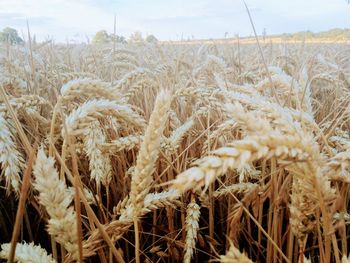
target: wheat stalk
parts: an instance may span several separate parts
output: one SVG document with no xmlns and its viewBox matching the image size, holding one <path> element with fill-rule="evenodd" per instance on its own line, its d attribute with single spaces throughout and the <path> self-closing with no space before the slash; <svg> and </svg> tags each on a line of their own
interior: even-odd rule
<svg viewBox="0 0 350 263">
<path fill-rule="evenodd" d="M 154 210 L 162 208 L 169 206 L 175 206 L 180 205 L 181 202 L 178 200 L 181 196 L 179 192 L 172 189 L 170 190 L 158 193 L 150 193 L 145 196 L 143 205 L 141 209 L 137 212 L 140 218 L 141 217 Z M 123 201 L 124 204 L 121 204 L 121 208 L 116 209 L 121 215 L 118 220 L 114 220 L 104 226 L 105 231 L 110 235 L 114 237 L 114 241 L 120 239 L 124 233 L 126 233 L 129 229 L 134 223 L 133 219 L 134 217 L 134 209 L 130 202 L 130 199 L 125 198 Z M 98 248 L 100 243 L 103 239 L 100 232 L 96 229 L 90 233 L 89 237 L 84 244 L 84 256 L 88 256 L 93 255 Z"/>
<path fill-rule="evenodd" d="M 165 127 L 165 123 L 167 119 L 171 100 L 171 94 L 165 91 L 161 91 L 156 98 L 155 105 L 145 132 L 144 140 L 141 145 L 139 153 L 136 160 L 136 165 L 132 175 L 130 194 L 130 199 L 133 210 L 133 216 L 135 232 L 135 245 L 136 263 L 139 263 L 139 256 L 138 221 L 139 212 L 142 207 L 142 201 L 149 191 L 153 180 L 153 173 L 155 169 L 155 164 L 157 160 L 160 148 L 161 136 Z"/>
</svg>

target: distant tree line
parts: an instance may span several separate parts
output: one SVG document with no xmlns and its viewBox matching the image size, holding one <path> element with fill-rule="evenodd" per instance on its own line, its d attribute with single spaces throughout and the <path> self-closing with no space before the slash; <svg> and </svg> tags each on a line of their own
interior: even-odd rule
<svg viewBox="0 0 350 263">
<path fill-rule="evenodd" d="M 115 41 L 117 43 L 140 43 L 144 42 L 153 43 L 157 43 L 158 39 L 153 35 L 149 35 L 145 38 L 144 39 L 141 32 L 135 32 L 130 36 L 128 40 L 123 36 L 116 35 L 112 34 L 110 34 L 105 30 L 99 30 L 95 35 L 92 40 L 93 43 L 111 43 Z M 15 44 L 20 44 L 24 43 L 23 39 L 19 36 L 17 30 L 9 27 L 7 27 L 0 31 L 0 43 L 7 43 L 12 45 Z"/>
<path fill-rule="evenodd" d="M 130 36 L 128 40 L 123 36 L 116 35 L 112 34 L 107 34 L 109 33 L 105 30 L 101 30 L 96 33 L 92 40 L 93 43 L 111 43 L 115 41 L 115 42 L 120 43 L 140 43 L 144 42 L 153 43 L 157 43 L 158 39 L 153 35 L 149 35 L 145 38 L 144 39 L 141 32 L 135 32 Z"/>
<path fill-rule="evenodd" d="M 287 33 L 279 35 L 273 35 L 279 37 L 283 37 L 291 39 L 299 40 L 308 39 L 323 38 L 337 40 L 350 40 L 350 29 L 346 28 L 335 28 L 327 31 L 315 33 L 311 31 L 302 31 L 294 33 Z M 128 40 L 123 36 L 116 35 L 110 34 L 105 30 L 99 30 L 95 35 L 92 40 L 93 43 L 111 43 L 115 41 L 117 43 L 141 43 L 145 42 L 152 43 L 157 43 L 158 39 L 153 35 L 149 35 L 145 38 L 143 38 L 142 33 L 137 31 L 132 34 L 131 35 Z M 0 43 L 16 44 L 20 44 L 24 43 L 23 39 L 19 36 L 17 30 L 10 27 L 5 27 L 0 33 Z M 265 29 L 262 35 L 266 37 L 266 31 Z"/>
<path fill-rule="evenodd" d="M 309 39 L 318 38 L 322 38 L 338 40 L 346 40 L 350 39 L 350 29 L 346 28 L 342 29 L 343 28 L 335 28 L 327 31 L 323 31 L 321 32 L 315 33 L 311 31 L 304 31 L 288 34 L 282 34 L 281 36 L 294 39 L 297 40 Z"/>
</svg>

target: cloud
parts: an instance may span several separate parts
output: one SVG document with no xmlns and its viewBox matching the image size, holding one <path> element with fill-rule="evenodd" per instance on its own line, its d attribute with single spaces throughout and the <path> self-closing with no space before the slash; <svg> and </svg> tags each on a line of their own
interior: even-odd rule
<svg viewBox="0 0 350 263">
<path fill-rule="evenodd" d="M 54 0 L 50 1 L 38 0 L 27 1 L 9 0 L 2 0 L 0 3 L 0 12 L 5 15 L 0 20 L 0 26 L 15 26 L 22 30 L 26 28 L 26 19 L 28 19 L 30 25 L 31 31 L 43 38 L 43 35 L 54 35 L 57 40 L 64 41 L 66 37 L 72 37 L 78 33 L 91 35 L 102 28 L 113 28 L 113 15 L 106 14 L 106 12 L 95 6 L 89 5 L 89 1 L 72 1 Z"/>
</svg>

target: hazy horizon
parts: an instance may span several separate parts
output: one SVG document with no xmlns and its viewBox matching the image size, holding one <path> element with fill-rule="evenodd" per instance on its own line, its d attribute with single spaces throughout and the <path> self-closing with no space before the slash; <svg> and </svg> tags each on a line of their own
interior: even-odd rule
<svg viewBox="0 0 350 263">
<path fill-rule="evenodd" d="M 81 42 L 92 38 L 97 31 L 104 30 L 112 34 L 114 14 L 117 18 L 117 34 L 128 38 L 132 32 L 139 31 L 145 36 L 153 33 L 159 40 L 173 40 L 193 38 L 200 39 L 223 38 L 227 31 L 227 37 L 232 37 L 236 34 L 243 36 L 249 36 L 253 33 L 243 1 L 237 0 L 224 0 L 212 1 L 208 0 L 176 1 L 168 1 L 154 0 L 146 1 L 136 0 L 132 1 L 122 0 L 113 1 L 109 0 L 96 1 L 92 0 L 76 0 L 72 1 L 56 0 L 35 0 L 31 1 L 11 0 L 0 0 L 0 31 L 5 27 L 11 27 L 17 29 L 20 35 L 26 35 L 26 20 L 28 19 L 31 32 L 40 41 L 50 38 L 60 42 L 72 41 Z M 315 32 L 325 31 L 334 28 L 350 28 L 350 7 L 346 0 L 311 0 L 306 2 L 299 0 L 282 3 L 276 0 L 259 1 L 255 0 L 246 1 L 252 15 L 257 31 L 260 35 L 265 28 L 268 35 L 299 32 L 309 30 Z"/>
</svg>

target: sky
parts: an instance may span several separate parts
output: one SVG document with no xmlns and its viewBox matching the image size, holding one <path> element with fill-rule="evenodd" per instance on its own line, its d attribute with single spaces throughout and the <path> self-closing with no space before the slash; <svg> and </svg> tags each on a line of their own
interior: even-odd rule
<svg viewBox="0 0 350 263">
<path fill-rule="evenodd" d="M 247 36 L 254 34 L 244 5 L 243 0 L 0 0 L 0 30 L 8 26 L 17 29 L 20 35 L 26 37 L 26 21 L 28 20 L 31 34 L 36 36 L 37 40 L 41 41 L 54 38 L 56 42 L 80 42 L 90 40 L 97 31 L 102 30 L 112 33 L 114 17 L 116 15 L 117 34 L 128 38 L 134 31 L 140 31 L 145 36 L 152 34 L 161 40 L 175 40 L 193 38 L 199 39 L 208 38 L 223 38 L 227 31 L 227 37 L 232 37 L 236 34 Z M 347 0 L 245 0 L 249 8 L 258 34 L 262 33 L 265 27 L 267 34 L 288 33 L 307 30 L 317 32 L 335 28 L 350 28 L 350 5 Z"/>
</svg>

